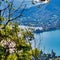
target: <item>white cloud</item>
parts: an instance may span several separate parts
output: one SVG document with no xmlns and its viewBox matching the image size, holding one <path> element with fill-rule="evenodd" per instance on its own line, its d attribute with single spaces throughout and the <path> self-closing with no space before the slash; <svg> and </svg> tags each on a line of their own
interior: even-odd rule
<svg viewBox="0 0 60 60">
<path fill-rule="evenodd" d="M 40 0 L 33 0 L 37 2 L 37 3 L 44 4 L 45 4 L 49 2 L 49 0 L 42 1 Z"/>
</svg>

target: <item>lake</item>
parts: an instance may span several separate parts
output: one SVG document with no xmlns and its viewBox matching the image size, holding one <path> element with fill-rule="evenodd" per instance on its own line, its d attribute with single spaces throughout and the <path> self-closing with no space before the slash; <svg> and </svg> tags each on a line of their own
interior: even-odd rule
<svg viewBox="0 0 60 60">
<path fill-rule="evenodd" d="M 60 55 L 60 30 L 56 30 L 54 31 L 45 32 L 37 34 L 36 33 L 34 34 L 35 38 L 35 43 L 33 42 L 32 46 L 35 47 L 39 48 L 41 50 L 42 48 L 43 52 L 48 53 L 50 53 L 53 48 L 54 52 L 56 52 L 56 55 Z"/>
</svg>

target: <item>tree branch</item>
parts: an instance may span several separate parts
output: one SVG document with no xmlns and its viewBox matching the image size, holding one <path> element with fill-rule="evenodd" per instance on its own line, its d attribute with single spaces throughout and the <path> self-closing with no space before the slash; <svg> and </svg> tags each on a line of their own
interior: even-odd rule
<svg viewBox="0 0 60 60">
<path fill-rule="evenodd" d="M 12 19 L 9 19 L 5 25 L 2 29 L 3 29 L 7 26 L 9 22 L 21 17 L 25 9 L 26 5 L 25 5 L 23 9 L 19 15 L 19 16 L 16 17 Z"/>
<path fill-rule="evenodd" d="M 11 15 L 18 11 L 19 8 L 20 10 L 20 8 L 24 2 L 24 0 L 23 0 L 21 4 L 19 5 L 21 6 L 17 8 L 14 12 L 10 13 L 10 15 Z M 6 16 L 8 16 L 7 14 Z"/>
<path fill-rule="evenodd" d="M 2 10 L 3 11 L 2 16 L 4 15 L 5 11 L 5 10 L 9 8 L 9 4 L 7 7 Z M 12 6 L 14 1 L 14 0 L 11 2 L 10 2 Z M 11 8 L 12 8 L 12 7 L 11 6 Z"/>
</svg>

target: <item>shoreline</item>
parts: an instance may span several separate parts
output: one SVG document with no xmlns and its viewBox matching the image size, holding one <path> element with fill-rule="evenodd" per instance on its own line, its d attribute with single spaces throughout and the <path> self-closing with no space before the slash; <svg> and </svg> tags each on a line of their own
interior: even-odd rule
<svg viewBox="0 0 60 60">
<path fill-rule="evenodd" d="M 56 31 L 56 30 L 60 30 L 60 28 L 51 28 L 47 30 L 44 27 L 43 30 L 39 30 L 39 27 L 24 26 L 24 25 L 19 25 L 19 28 L 23 28 L 23 29 L 26 28 L 27 29 L 27 28 L 31 28 L 34 29 L 33 33 L 37 33 L 38 34 L 38 33 L 50 32 L 50 31 Z M 35 30 L 35 29 L 37 29 Z M 38 30 L 36 31 L 36 30 Z"/>
</svg>

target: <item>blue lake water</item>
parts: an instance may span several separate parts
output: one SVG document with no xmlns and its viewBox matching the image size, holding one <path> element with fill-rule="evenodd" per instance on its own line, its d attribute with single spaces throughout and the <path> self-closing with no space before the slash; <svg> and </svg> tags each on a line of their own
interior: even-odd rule
<svg viewBox="0 0 60 60">
<path fill-rule="evenodd" d="M 35 46 L 36 44 L 36 47 L 40 48 L 41 51 L 41 49 L 46 53 L 50 53 L 52 49 L 56 52 L 56 55 L 60 55 L 60 30 L 56 30 L 54 31 L 45 32 L 38 34 L 34 34 L 35 38 L 35 42 L 37 42 L 33 45 Z"/>
</svg>

